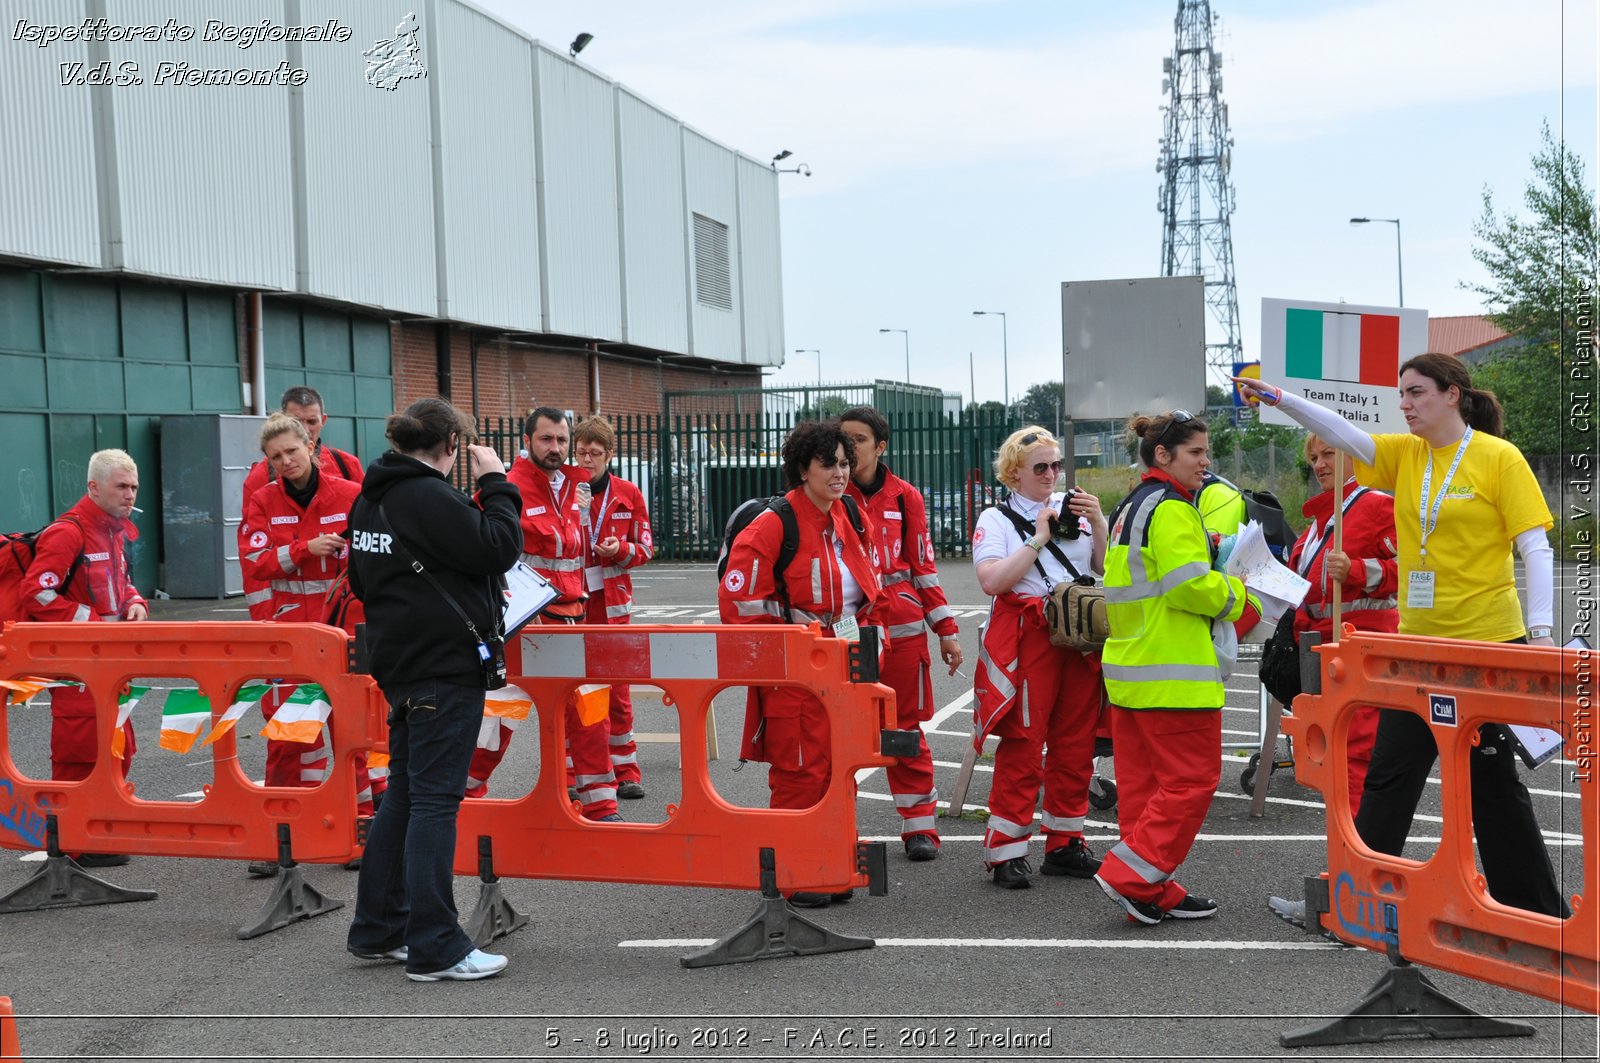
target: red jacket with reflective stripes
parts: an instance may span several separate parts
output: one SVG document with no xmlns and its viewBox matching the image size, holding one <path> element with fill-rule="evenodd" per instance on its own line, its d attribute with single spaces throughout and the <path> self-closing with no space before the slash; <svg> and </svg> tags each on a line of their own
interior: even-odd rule
<svg viewBox="0 0 1600 1063">
<path fill-rule="evenodd" d="M 1343 550 L 1351 559 L 1351 569 L 1342 588 L 1342 620 L 1362 630 L 1397 633 L 1399 617 L 1397 605 L 1398 567 L 1392 495 L 1366 488 L 1358 497 L 1348 503 L 1343 519 Z M 1326 554 L 1332 543 L 1319 548 L 1307 571 L 1300 573 L 1313 584 L 1296 614 L 1295 635 L 1310 630 L 1318 631 L 1326 641 L 1332 634 L 1332 585 L 1325 573 Z M 1333 491 L 1325 491 L 1306 501 L 1301 511 L 1312 523 L 1291 548 L 1288 559 L 1289 567 L 1298 572 L 1314 531 L 1320 532 L 1319 540 L 1332 537 Z M 1345 483 L 1339 497 L 1346 501 L 1359 487 L 1353 478 Z"/>
<path fill-rule="evenodd" d="M 364 476 L 364 469 L 356 456 L 319 443 L 316 454 L 320 476 L 327 478 L 335 477 L 360 483 Z M 275 611 L 269 583 L 253 578 L 245 565 L 241 562 L 245 599 L 252 620 L 272 620 Z M 258 460 L 248 470 L 242 490 L 241 515 L 246 510 L 255 492 L 274 480 L 267 460 Z M 240 557 L 244 555 L 244 539 L 240 536 Z"/>
<path fill-rule="evenodd" d="M 309 550 L 309 541 L 324 533 L 344 534 L 352 507 L 361 490 L 359 484 L 338 477 L 319 478 L 317 491 L 304 510 L 286 492 L 281 481 L 274 479 L 251 496 L 239 534 L 241 565 L 252 578 L 271 587 L 272 620 L 300 622 L 324 622 L 327 616 L 328 594 L 348 565 L 348 544 L 331 556 L 318 557 Z"/>
<path fill-rule="evenodd" d="M 939 582 L 923 494 L 880 463 L 881 474 L 879 486 L 868 496 L 852 479 L 846 489 L 857 498 L 866 517 L 869 531 L 874 535 L 883 573 L 882 582 L 888 593 L 881 618 L 888 627 L 890 638 L 921 635 L 924 620 L 939 636 L 955 636 L 959 629 Z"/>
<path fill-rule="evenodd" d="M 560 471 L 566 476 L 558 496 L 548 475 L 528 458 L 518 458 L 507 473 L 507 479 L 519 489 L 522 502 L 523 561 L 550 581 L 559 594 L 557 605 L 581 602 L 587 597 L 582 572 L 586 547 L 586 533 L 582 525 L 576 497 L 576 485 L 589 482 L 589 471 L 574 465 L 563 465 Z"/>
<path fill-rule="evenodd" d="M 126 543 L 137 539 L 138 533 L 132 522 L 112 517 L 86 495 L 55 522 L 42 531 L 36 541 L 34 559 L 23 578 L 21 602 L 26 620 L 57 622 L 122 620 L 133 605 L 148 605 L 132 585 L 127 564 Z M 81 553 L 84 558 L 65 587 L 60 583 Z"/>
<path fill-rule="evenodd" d="M 633 592 L 630 570 L 651 560 L 654 552 L 653 537 L 645 500 L 637 486 L 612 474 L 608 476 L 604 492 L 593 495 L 589 512 L 590 526 L 585 537 L 585 586 L 589 584 L 589 569 L 597 569 L 602 581 L 607 623 L 627 623 L 632 610 Z M 619 552 L 610 559 L 600 558 L 594 551 L 594 545 L 614 536 L 619 542 Z"/>
</svg>

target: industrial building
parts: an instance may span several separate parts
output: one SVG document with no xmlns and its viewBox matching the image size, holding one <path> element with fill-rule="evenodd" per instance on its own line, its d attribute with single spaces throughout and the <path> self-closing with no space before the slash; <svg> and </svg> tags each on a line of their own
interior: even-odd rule
<svg viewBox="0 0 1600 1063">
<path fill-rule="evenodd" d="M 773 166 L 713 141 L 631 89 L 460 0 L 353 0 L 337 5 L 338 17 L 302 0 L 249 0 L 221 8 L 195 0 L 0 0 L 6 60 L 0 70 L 0 350 L 1 511 L 7 528 L 37 528 L 81 495 L 87 456 L 98 447 L 125 446 L 140 463 L 142 483 L 135 581 L 159 587 L 163 501 L 172 492 L 157 456 L 160 419 L 168 414 L 262 414 L 288 385 L 311 384 L 327 398 L 327 441 L 371 461 L 383 448 L 383 418 L 420 395 L 443 394 L 480 416 L 517 416 L 534 404 L 620 413 L 655 413 L 668 390 L 759 389 L 761 367 L 783 363 L 778 176 Z"/>
</svg>

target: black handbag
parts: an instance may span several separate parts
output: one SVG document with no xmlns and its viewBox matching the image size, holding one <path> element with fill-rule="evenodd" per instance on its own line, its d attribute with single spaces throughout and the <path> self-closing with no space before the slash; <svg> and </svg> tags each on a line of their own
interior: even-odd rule
<svg viewBox="0 0 1600 1063">
<path fill-rule="evenodd" d="M 1294 622 L 1297 610 L 1291 609 L 1285 611 L 1271 637 L 1264 643 L 1259 668 L 1259 680 L 1268 693 L 1283 706 L 1290 707 L 1295 697 L 1302 693 L 1299 652 L 1294 630 Z"/>
</svg>

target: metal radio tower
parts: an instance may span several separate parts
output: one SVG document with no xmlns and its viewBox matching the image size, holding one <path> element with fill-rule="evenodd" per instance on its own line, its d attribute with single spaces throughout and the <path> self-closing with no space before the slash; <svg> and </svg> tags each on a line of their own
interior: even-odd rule
<svg viewBox="0 0 1600 1063">
<path fill-rule="evenodd" d="M 1207 306 L 1218 327 L 1217 341 L 1206 344 L 1208 366 L 1230 375 L 1235 361 L 1243 361 L 1231 239 L 1231 215 L 1236 204 L 1229 176 L 1232 146 L 1226 105 L 1222 98 L 1222 55 L 1213 47 L 1214 18 L 1208 0 L 1180 0 L 1175 25 L 1175 42 L 1172 54 L 1163 60 L 1165 126 L 1157 168 L 1161 176 L 1158 208 L 1164 217 L 1161 272 L 1163 276 L 1202 276 Z"/>
</svg>

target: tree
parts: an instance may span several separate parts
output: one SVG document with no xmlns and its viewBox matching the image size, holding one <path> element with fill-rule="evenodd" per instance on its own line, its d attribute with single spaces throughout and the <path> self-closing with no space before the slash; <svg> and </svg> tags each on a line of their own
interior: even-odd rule
<svg viewBox="0 0 1600 1063">
<path fill-rule="evenodd" d="M 1048 428 L 1054 435 L 1059 433 L 1063 416 L 1064 388 L 1061 382 L 1046 382 L 1032 385 L 1013 405 L 1012 412 L 1021 424 L 1033 424 Z"/>
<path fill-rule="evenodd" d="M 1578 318 L 1592 316 L 1594 286 L 1600 275 L 1600 251 L 1595 200 L 1585 178 L 1583 160 L 1553 137 L 1547 121 L 1541 127 L 1541 146 L 1531 159 L 1533 174 L 1522 196 L 1530 219 L 1499 215 L 1488 187 L 1483 191 L 1483 213 L 1472 229 L 1479 242 L 1472 255 L 1489 272 L 1491 283 L 1466 286 L 1483 296 L 1491 322 L 1527 340 L 1529 345 L 1479 366 L 1474 373 L 1474 385 L 1495 391 L 1506 409 L 1506 437 L 1526 453 L 1543 455 L 1594 449 L 1595 437 L 1592 417 L 1575 415 L 1579 397 L 1587 415 L 1592 376 L 1579 376 L 1579 365 L 1590 362 L 1578 356 Z M 1591 331 L 1582 346 L 1591 347 Z M 1571 379 L 1562 366 L 1572 366 Z M 1587 309 L 1579 310 L 1580 294 Z"/>
<path fill-rule="evenodd" d="M 1489 272 L 1492 282 L 1466 286 L 1483 296 L 1493 323 L 1532 342 L 1571 341 L 1574 298 L 1584 277 L 1591 287 L 1600 271 L 1600 245 L 1597 241 L 1595 201 L 1585 179 L 1583 161 L 1565 146 L 1556 142 L 1546 121 L 1541 128 L 1542 147 L 1532 158 L 1533 176 L 1524 190 L 1524 204 L 1533 216 L 1527 221 L 1496 213 L 1491 189 L 1483 190 L 1483 213 L 1472 229 L 1479 242 L 1472 255 Z"/>
<path fill-rule="evenodd" d="M 1229 391 L 1216 384 L 1207 384 L 1206 389 L 1206 401 L 1208 407 L 1230 406 L 1233 400 Z"/>
<path fill-rule="evenodd" d="M 980 403 L 971 403 L 966 408 L 967 416 L 976 417 L 991 422 L 996 422 L 1002 419 L 1005 413 L 1005 405 L 996 400 L 990 400 Z"/>
</svg>

